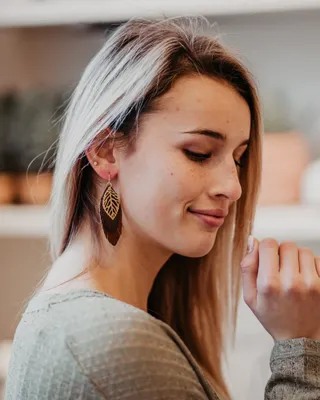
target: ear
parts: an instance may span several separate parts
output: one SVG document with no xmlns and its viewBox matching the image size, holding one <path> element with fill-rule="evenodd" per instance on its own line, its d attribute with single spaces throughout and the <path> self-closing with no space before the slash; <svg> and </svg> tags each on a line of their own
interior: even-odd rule
<svg viewBox="0 0 320 400">
<path fill-rule="evenodd" d="M 116 153 L 114 145 L 114 137 L 112 132 L 108 129 L 102 132 L 94 141 L 94 142 L 85 152 L 85 153 L 90 164 L 97 174 L 103 179 L 107 181 L 109 180 L 113 180 L 118 173 L 118 167 L 116 157 Z"/>
</svg>

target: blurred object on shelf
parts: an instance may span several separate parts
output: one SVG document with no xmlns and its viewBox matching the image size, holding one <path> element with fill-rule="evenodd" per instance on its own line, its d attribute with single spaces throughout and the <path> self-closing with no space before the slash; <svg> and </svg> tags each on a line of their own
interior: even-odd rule
<svg viewBox="0 0 320 400">
<path fill-rule="evenodd" d="M 8 132 L 10 132 L 13 121 L 14 115 L 14 99 L 12 93 L 4 93 L 0 99 L 0 204 L 8 204 L 14 202 L 16 194 L 15 185 L 15 180 L 10 170 L 11 155 L 8 152 L 7 146 Z"/>
<path fill-rule="evenodd" d="M 39 172 L 40 170 L 52 170 L 53 164 L 43 165 L 46 158 L 49 162 L 54 154 L 53 145 L 57 138 L 57 134 L 56 125 L 53 124 L 56 110 L 59 105 L 57 101 L 57 94 L 49 90 L 33 90 L 28 90 L 17 93 L 15 98 L 16 102 L 15 110 L 14 114 L 15 118 L 15 124 L 9 135 L 9 144 L 14 150 L 18 157 L 16 158 L 14 167 L 15 171 L 20 172 L 30 171 L 31 172 Z"/>
<path fill-rule="evenodd" d="M 307 168 L 303 176 L 301 186 L 301 201 L 305 204 L 320 205 L 320 158 L 311 163 Z"/>
<path fill-rule="evenodd" d="M 66 96 L 62 91 L 57 91 L 41 88 L 42 89 L 27 90 L 20 92 L 12 92 L 0 95 L 1 113 L 0 142 L 0 173 L 4 176 L 0 183 L 0 202 L 11 203 L 44 204 L 48 201 L 51 193 L 52 173 L 54 166 L 55 146 L 60 126 L 59 122 L 64 111 Z M 14 175 L 14 188 L 11 182 Z"/>
<path fill-rule="evenodd" d="M 2 340 L 4 341 L 0 341 L 0 399 L 4 399 L 4 392 L 6 379 L 8 371 L 9 364 L 11 353 L 12 345 L 12 341 L 10 340 Z"/>
<path fill-rule="evenodd" d="M 308 165 L 310 160 L 309 149 L 308 143 L 301 133 L 294 132 L 276 132 L 264 134 L 262 165 L 262 181 L 259 201 L 259 205 L 268 205 L 295 204 L 300 202 L 300 192 L 301 182 L 304 172 Z"/>
<path fill-rule="evenodd" d="M 5 172 L 0 172 L 0 204 L 11 204 L 14 200 L 16 197 L 16 181 L 15 176 L 9 173 Z"/>
<path fill-rule="evenodd" d="M 33 173 L 23 174 L 19 175 L 17 183 L 20 203 L 29 204 L 36 204 L 41 205 L 46 204 L 49 200 L 52 186 L 52 182 L 53 174 L 50 172 L 44 172 L 39 174 Z"/>
<path fill-rule="evenodd" d="M 310 161 L 311 156 L 308 142 L 304 136 L 300 133 L 295 131 L 295 122 L 292 121 L 288 100 L 283 93 L 278 92 L 271 104 L 265 112 L 264 124 L 265 132 L 263 136 L 262 173 L 262 178 L 261 189 L 258 204 L 262 206 L 292 204 L 296 204 L 300 202 L 301 183 L 304 172 Z"/>
</svg>

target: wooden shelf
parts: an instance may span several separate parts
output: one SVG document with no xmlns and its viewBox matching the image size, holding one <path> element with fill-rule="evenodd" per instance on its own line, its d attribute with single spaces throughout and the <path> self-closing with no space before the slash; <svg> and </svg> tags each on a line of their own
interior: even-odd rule
<svg viewBox="0 0 320 400">
<path fill-rule="evenodd" d="M 280 241 L 285 240 L 295 241 L 320 242 L 320 206 L 306 206 L 299 205 L 295 206 L 264 207 L 258 208 L 253 233 L 258 239 L 269 237 L 273 237 Z M 0 207 L 0 236 L 5 237 L 45 237 L 49 231 L 49 215 L 48 208 L 44 206 L 34 206 L 4 205 Z"/>
<path fill-rule="evenodd" d="M 44 0 L 40 1 L 32 0 L 0 0 L 1 11 L 0 16 L 0 27 L 21 26 L 36 26 L 89 23 L 119 22 L 135 17 L 151 18 L 165 15 L 169 17 L 184 15 L 196 15 L 215 16 L 249 14 L 303 10 L 311 10 L 320 9 L 320 0 L 199 0 L 195 1 L 187 0 L 72 0 Z"/>
</svg>

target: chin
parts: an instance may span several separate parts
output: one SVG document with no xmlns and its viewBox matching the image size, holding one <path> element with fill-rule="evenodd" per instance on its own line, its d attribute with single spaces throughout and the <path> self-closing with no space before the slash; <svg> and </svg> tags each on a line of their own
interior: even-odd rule
<svg viewBox="0 0 320 400">
<path fill-rule="evenodd" d="M 183 256 L 191 258 L 198 258 L 206 256 L 212 249 L 214 245 L 215 241 L 215 235 L 214 238 L 210 238 L 210 241 L 207 237 L 206 240 L 196 239 L 187 246 L 185 242 L 184 245 L 185 246 L 181 246 L 178 251 L 175 252 Z"/>
<path fill-rule="evenodd" d="M 185 257 L 192 258 L 200 258 L 205 256 L 211 251 L 212 247 L 211 248 L 206 250 L 206 251 L 198 249 L 189 249 L 182 253 L 181 251 L 179 254 Z"/>
</svg>

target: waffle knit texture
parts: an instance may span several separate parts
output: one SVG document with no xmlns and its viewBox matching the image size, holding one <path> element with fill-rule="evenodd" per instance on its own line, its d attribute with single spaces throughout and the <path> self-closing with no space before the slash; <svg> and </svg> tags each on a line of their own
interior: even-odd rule
<svg viewBox="0 0 320 400">
<path fill-rule="evenodd" d="M 23 314 L 15 333 L 12 356 L 10 362 L 5 395 L 5 400 L 62 400 L 66 399 L 89 400 L 168 400 L 172 399 L 187 400 L 219 400 L 196 361 L 181 339 L 171 327 L 139 309 L 111 297 L 104 293 L 89 289 L 78 289 L 70 292 L 39 294 L 32 298 Z M 320 399 L 320 342 L 302 338 L 276 342 L 272 351 L 270 363 L 272 374 L 265 390 L 265 400 L 313 400 Z"/>
</svg>

